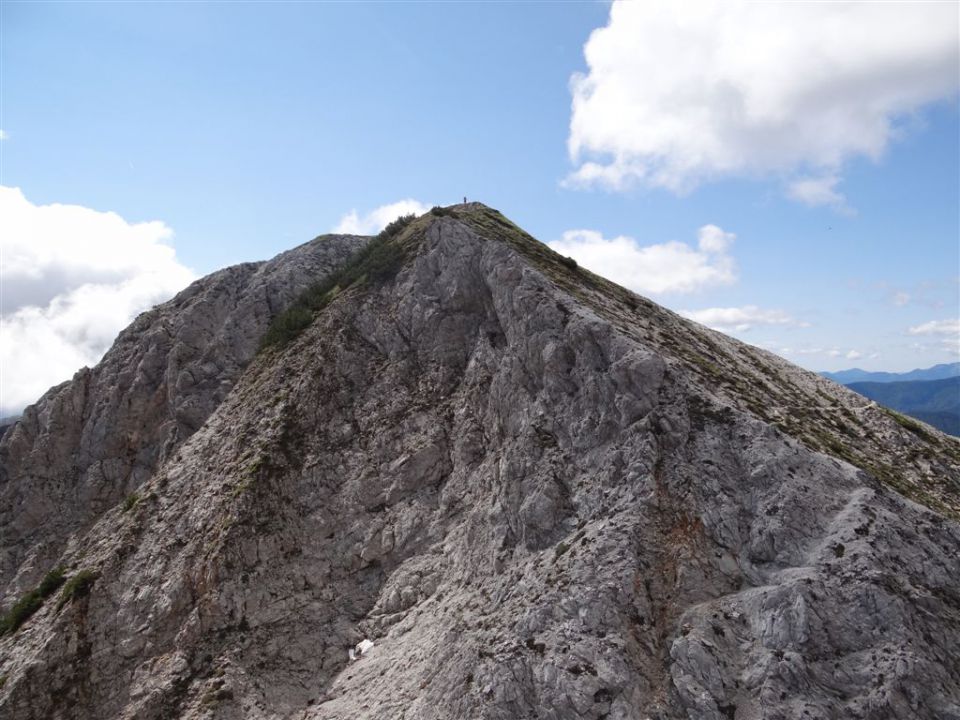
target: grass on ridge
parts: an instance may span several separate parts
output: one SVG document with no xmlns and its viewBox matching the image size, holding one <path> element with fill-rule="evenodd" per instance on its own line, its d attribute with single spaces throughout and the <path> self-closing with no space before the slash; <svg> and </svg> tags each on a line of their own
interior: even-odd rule
<svg viewBox="0 0 960 720">
<path fill-rule="evenodd" d="M 260 351 L 273 347 L 284 347 L 297 338 L 313 321 L 317 313 L 342 291 L 359 282 L 379 283 L 388 281 L 398 272 L 406 256 L 406 250 L 401 244 L 392 241 L 417 217 L 411 214 L 399 218 L 391 223 L 368 244 L 352 256 L 341 270 L 308 287 L 289 307 L 274 318 L 261 341 Z"/>
</svg>

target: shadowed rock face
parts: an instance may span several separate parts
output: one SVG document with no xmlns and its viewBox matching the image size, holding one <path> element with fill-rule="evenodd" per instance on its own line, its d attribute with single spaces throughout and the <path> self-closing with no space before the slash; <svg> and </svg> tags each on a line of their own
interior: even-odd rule
<svg viewBox="0 0 960 720">
<path fill-rule="evenodd" d="M 960 444 L 925 426 L 909 427 L 837 385 L 682 319 L 558 259 L 490 209 L 473 203 L 413 222 L 396 241 L 410 252 L 393 279 L 344 289 L 292 345 L 251 358 L 274 304 L 235 363 L 230 385 L 201 383 L 192 400 L 205 414 L 142 414 L 143 477 L 119 490 L 97 475 L 60 480 L 60 503 L 32 509 L 32 528 L 41 528 L 66 506 L 81 508 L 41 567 L 26 530 L 3 542 L 8 576 L 37 577 L 59 561 L 73 578 L 85 569 L 97 574 L 88 591 L 52 597 L 15 633 L 0 639 L 0 713 L 9 718 L 679 718 L 960 718 L 960 526 L 957 521 Z M 77 423 L 78 408 L 125 402 L 131 383 L 91 385 L 88 377 L 134 377 L 150 345 L 142 319 L 124 334 L 101 366 L 48 394 L 3 441 L 3 497 L 24 497 L 49 457 L 76 457 L 72 435 L 34 430 L 58 397 L 61 416 Z M 193 343 L 211 363 L 237 344 L 239 331 L 216 319 L 222 341 Z M 219 317 L 216 303 L 196 298 L 195 317 Z M 170 324 L 187 315 L 176 299 L 162 310 Z M 108 422 L 95 449 L 128 429 Z M 374 644 L 352 662 L 348 651 L 366 638 Z M 75 501 L 88 485 L 100 506 Z M 120 502 L 132 485 L 139 486 L 137 503 Z M 264 268 L 224 270 L 250 278 Z"/>
</svg>

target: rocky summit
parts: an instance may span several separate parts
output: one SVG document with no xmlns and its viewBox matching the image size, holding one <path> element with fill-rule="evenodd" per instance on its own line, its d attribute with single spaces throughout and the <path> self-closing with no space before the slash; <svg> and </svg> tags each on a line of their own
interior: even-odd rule
<svg viewBox="0 0 960 720">
<path fill-rule="evenodd" d="M 496 211 L 472 202 L 396 222 L 375 238 L 336 235 L 319 238 L 267 262 L 215 272 L 133 322 L 99 364 L 48 392 L 0 440 L 0 718 L 341 720 L 380 719 L 725 720 L 843 718 L 960 718 L 960 442 L 772 355 L 688 321 L 577 266 L 533 239 Z"/>
</svg>

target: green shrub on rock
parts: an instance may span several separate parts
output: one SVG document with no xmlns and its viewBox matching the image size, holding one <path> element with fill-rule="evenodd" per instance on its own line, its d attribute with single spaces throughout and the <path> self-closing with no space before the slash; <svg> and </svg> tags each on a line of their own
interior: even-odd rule
<svg viewBox="0 0 960 720">
<path fill-rule="evenodd" d="M 84 597 L 89 594 L 90 590 L 99 576 L 95 571 L 89 570 L 82 570 L 66 582 L 60 595 L 57 606 L 58 610 L 68 603 L 76 599 Z"/>
<path fill-rule="evenodd" d="M 0 620 L 0 635 L 16 632 L 27 620 L 41 608 L 45 600 L 64 584 L 65 580 L 63 567 L 58 566 L 49 572 L 35 589 L 23 595 Z"/>
<path fill-rule="evenodd" d="M 312 285 L 300 294 L 289 307 L 274 318 L 261 342 L 261 350 L 274 346 L 282 347 L 293 341 L 312 323 L 314 318 L 338 293 L 358 283 L 381 283 L 392 279 L 400 269 L 406 256 L 406 250 L 392 240 L 415 219 L 415 215 L 410 214 L 398 218 L 389 224 L 363 248 L 353 255 L 340 271 L 319 282 Z"/>
</svg>

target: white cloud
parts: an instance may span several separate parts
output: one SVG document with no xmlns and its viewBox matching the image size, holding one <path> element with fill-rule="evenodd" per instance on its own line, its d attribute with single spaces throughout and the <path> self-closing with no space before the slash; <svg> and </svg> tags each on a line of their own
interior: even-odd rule
<svg viewBox="0 0 960 720">
<path fill-rule="evenodd" d="M 853 214 L 852 210 L 847 204 L 845 196 L 834 189 L 841 179 L 835 173 L 822 176 L 798 178 L 789 183 L 787 190 L 787 197 L 809 206 L 829 206 L 844 214 Z"/>
<path fill-rule="evenodd" d="M 688 310 L 679 312 L 681 315 L 714 329 L 724 332 L 745 332 L 758 325 L 767 326 L 791 326 L 808 327 L 808 323 L 798 321 L 782 310 L 770 309 L 764 309 L 751 305 L 741 307 L 711 308 L 693 311 Z"/>
<path fill-rule="evenodd" d="M 572 230 L 564 233 L 562 239 L 547 244 L 557 252 L 573 258 L 581 265 L 624 286 L 641 293 L 688 293 L 708 287 L 734 284 L 737 279 L 735 263 L 727 253 L 736 236 L 714 225 L 704 225 L 698 232 L 698 243 L 696 247 L 676 241 L 650 245 L 641 245 L 632 238 L 621 235 L 608 240 L 599 232 L 591 230 Z"/>
<path fill-rule="evenodd" d="M 960 335 L 960 319 L 946 319 L 931 321 L 908 329 L 909 335 Z"/>
<path fill-rule="evenodd" d="M 892 301 L 895 306 L 901 307 L 909 303 L 911 296 L 910 294 L 904 291 L 896 291 L 892 297 Z"/>
<path fill-rule="evenodd" d="M 844 200 L 835 188 L 843 162 L 854 157 L 879 158 L 901 129 L 899 123 L 928 103 L 952 97 L 960 84 L 960 10 L 956 3 L 805 2 L 777 3 L 652 0 L 629 2 L 613 2 L 607 26 L 593 32 L 584 48 L 588 72 L 571 77 L 572 109 L 568 147 L 575 169 L 567 182 L 621 189 L 634 182 L 683 192 L 707 180 L 728 176 L 800 176 L 788 191 L 803 202 L 836 206 Z"/>
<path fill-rule="evenodd" d="M 908 334 L 916 336 L 935 336 L 939 345 L 939 349 L 954 355 L 960 354 L 960 319 L 945 319 L 932 321 L 908 328 Z"/>
<path fill-rule="evenodd" d="M 10 134 L 5 131 L 6 130 L 0 129 L 0 141 L 7 140 L 10 138 Z"/>
<path fill-rule="evenodd" d="M 378 207 L 363 216 L 359 215 L 355 209 L 344 215 L 332 232 L 345 234 L 372 235 L 377 233 L 398 217 L 410 214 L 420 215 L 428 211 L 430 207 L 414 199 L 406 199 Z"/>
<path fill-rule="evenodd" d="M 166 244 L 173 232 L 161 222 L 129 223 L 117 214 L 73 205 L 33 205 L 18 188 L 0 187 L 0 238 L 2 293 L 0 297 L 0 415 L 15 412 L 36 399 L 52 385 L 67 379 L 82 366 L 95 364 L 119 333 L 138 313 L 170 297 L 193 279 L 194 273 L 177 261 L 174 249 Z"/>
<path fill-rule="evenodd" d="M 806 347 L 793 350 L 784 349 L 785 352 L 798 356 L 817 356 L 822 355 L 831 358 L 844 358 L 848 360 L 857 360 L 865 357 L 868 359 L 876 359 L 880 357 L 880 353 L 874 352 L 867 356 L 863 353 L 855 349 L 850 349 L 846 351 L 836 348 L 827 349 L 822 347 L 813 346 L 815 347 Z"/>
<path fill-rule="evenodd" d="M 715 253 L 720 254 L 724 253 L 729 249 L 736 237 L 734 233 L 726 232 L 716 225 L 708 224 L 700 228 L 698 232 L 698 245 L 701 251 L 709 253 Z"/>
</svg>

